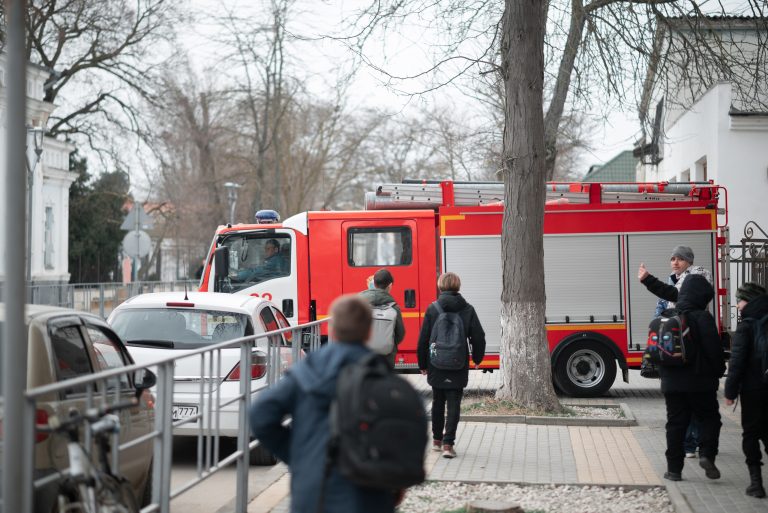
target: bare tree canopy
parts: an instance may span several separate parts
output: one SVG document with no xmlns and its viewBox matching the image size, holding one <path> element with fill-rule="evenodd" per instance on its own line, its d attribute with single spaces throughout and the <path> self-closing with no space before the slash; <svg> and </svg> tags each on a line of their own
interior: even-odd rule
<svg viewBox="0 0 768 513">
<path fill-rule="evenodd" d="M 140 133 L 145 126 L 140 111 L 141 100 L 153 102 L 157 99 L 156 78 L 166 56 L 170 54 L 170 47 L 179 18 L 175 0 L 114 0 L 99 2 L 84 0 L 30 0 L 26 20 L 27 60 L 49 70 L 51 75 L 45 86 L 45 101 L 57 103 L 57 108 L 46 128 L 51 136 L 83 137 L 93 149 L 110 151 L 113 147 L 110 135 L 122 129 Z"/>
<path fill-rule="evenodd" d="M 767 106 L 765 71 L 768 67 L 768 54 L 765 50 L 768 33 L 768 8 L 763 0 L 742 0 L 735 2 L 699 2 L 695 0 L 552 0 L 547 3 L 547 31 L 545 37 L 545 85 L 549 98 L 545 111 L 545 143 L 547 151 L 547 177 L 553 179 L 560 127 L 570 104 L 578 110 L 591 109 L 605 111 L 633 107 L 638 108 L 641 128 L 648 126 L 647 99 L 669 84 L 662 77 L 677 77 L 689 87 L 706 89 L 718 80 L 731 80 L 738 95 Z M 377 0 L 357 14 L 344 41 L 368 63 L 386 77 L 390 85 L 402 90 L 410 83 L 410 93 L 417 94 L 457 82 L 463 76 L 478 77 L 499 69 L 501 3 L 484 0 L 462 2 L 451 0 Z M 417 72 L 399 74 L 371 56 L 377 54 L 370 47 L 391 35 L 418 30 L 428 33 L 422 39 L 434 42 L 430 50 L 430 62 Z M 754 41 L 738 41 L 740 50 L 735 52 L 731 33 L 712 30 L 714 24 L 724 21 L 752 31 Z M 679 97 L 690 104 L 691 95 Z M 651 69 L 652 76 L 644 81 Z"/>
</svg>

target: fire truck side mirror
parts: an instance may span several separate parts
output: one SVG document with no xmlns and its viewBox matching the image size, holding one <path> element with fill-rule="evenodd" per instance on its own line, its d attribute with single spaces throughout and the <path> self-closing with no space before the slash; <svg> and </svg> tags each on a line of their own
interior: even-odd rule
<svg viewBox="0 0 768 513">
<path fill-rule="evenodd" d="M 221 246 L 216 249 L 214 255 L 215 272 L 214 291 L 221 292 L 223 288 L 222 285 L 229 275 L 229 246 Z"/>
</svg>

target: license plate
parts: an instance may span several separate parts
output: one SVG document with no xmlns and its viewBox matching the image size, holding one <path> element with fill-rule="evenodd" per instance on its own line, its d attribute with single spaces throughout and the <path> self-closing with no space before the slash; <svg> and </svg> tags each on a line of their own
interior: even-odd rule
<svg viewBox="0 0 768 513">
<path fill-rule="evenodd" d="M 174 405 L 172 408 L 172 420 L 177 421 L 189 418 L 198 414 L 198 406 L 180 405 Z"/>
</svg>

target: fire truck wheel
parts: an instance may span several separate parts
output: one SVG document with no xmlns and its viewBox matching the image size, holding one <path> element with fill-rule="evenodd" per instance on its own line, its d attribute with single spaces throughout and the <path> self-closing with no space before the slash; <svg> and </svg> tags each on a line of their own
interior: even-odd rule
<svg viewBox="0 0 768 513">
<path fill-rule="evenodd" d="M 555 381 L 564 394 L 574 397 L 594 397 L 602 395 L 609 390 L 615 380 L 616 372 L 616 364 L 614 356 L 608 348 L 598 342 L 587 340 L 571 344 L 565 348 L 559 356 L 555 365 Z"/>
</svg>

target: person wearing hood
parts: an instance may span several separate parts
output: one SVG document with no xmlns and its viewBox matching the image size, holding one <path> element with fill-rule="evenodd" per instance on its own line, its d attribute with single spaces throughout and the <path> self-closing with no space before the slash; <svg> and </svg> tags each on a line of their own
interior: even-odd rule
<svg viewBox="0 0 768 513">
<path fill-rule="evenodd" d="M 683 442 L 692 417 L 697 420 L 700 428 L 700 455 L 699 464 L 705 471 L 706 477 L 717 480 L 721 475 L 714 462 L 718 451 L 721 424 L 717 394 L 719 379 L 725 372 L 725 357 L 715 320 L 706 308 L 714 296 L 714 290 L 703 275 L 690 275 L 685 280 L 678 295 L 676 307 L 683 317 L 689 330 L 687 347 L 692 349 L 691 361 L 683 366 L 659 366 L 662 392 L 665 398 L 667 414 L 666 432 L 667 446 L 666 452 L 667 468 L 664 477 L 669 480 L 678 481 L 682 479 L 681 475 L 684 464 Z"/>
<path fill-rule="evenodd" d="M 380 269 L 369 279 L 368 288 L 359 294 L 360 296 L 367 300 L 372 307 L 381 307 L 385 305 L 391 305 L 396 312 L 395 322 L 393 332 L 393 350 L 385 356 L 390 365 L 394 367 L 397 348 L 405 336 L 405 330 L 401 311 L 391 293 L 394 280 L 390 271 L 386 269 Z"/>
<path fill-rule="evenodd" d="M 370 352 L 365 345 L 370 333 L 372 316 L 370 306 L 357 296 L 341 296 L 330 307 L 330 332 L 333 342 L 310 354 L 302 361 L 288 370 L 284 378 L 273 387 L 262 392 L 250 411 L 251 432 L 263 446 L 288 465 L 291 475 L 291 513 L 317 512 L 394 513 L 397 492 L 359 487 L 340 474 L 336 465 L 326 466 L 330 435 L 329 410 L 336 393 L 337 377 L 344 366 L 358 361 Z M 283 424 L 286 417 L 292 417 L 292 422 L 288 427 Z"/>
<path fill-rule="evenodd" d="M 756 353 L 754 323 L 768 315 L 768 296 L 765 288 L 755 283 L 744 283 L 736 292 L 737 306 L 741 314 L 741 320 L 734 335 L 728 375 L 725 384 L 725 405 L 732 406 L 738 396 L 741 400 L 741 420 L 743 431 L 742 447 L 750 477 L 750 484 L 745 491 L 748 496 L 762 498 L 766 496 L 762 481 L 760 440 L 768 454 L 768 385 L 764 380 L 761 359 Z"/>
<path fill-rule="evenodd" d="M 711 285 L 712 283 L 711 273 L 701 266 L 694 266 L 694 253 L 690 247 L 680 245 L 673 248 L 670 258 L 670 266 L 672 271 L 665 284 L 648 272 L 642 262 L 638 272 L 638 278 L 648 290 L 659 298 L 654 311 L 654 318 L 660 317 L 663 311 L 670 308 L 674 308 L 681 287 L 685 278 L 692 274 L 699 274 L 704 276 Z M 696 455 L 696 450 L 699 445 L 699 425 L 693 420 L 688 427 L 684 441 L 685 456 L 693 459 Z"/>
<path fill-rule="evenodd" d="M 442 452 L 445 458 L 456 458 L 454 447 L 457 428 L 460 417 L 460 407 L 463 391 L 468 382 L 470 352 L 467 351 L 466 363 L 463 368 L 455 370 L 435 369 L 430 360 L 430 337 L 440 312 L 434 303 L 427 308 L 417 344 L 418 365 L 421 373 L 427 375 L 428 384 L 432 387 L 433 396 L 432 413 L 433 450 Z M 461 319 L 465 335 L 471 346 L 471 357 L 477 369 L 485 354 L 485 334 L 474 308 L 459 293 L 461 282 L 459 277 L 454 273 L 448 272 L 439 276 L 437 284 L 440 293 L 437 302 L 444 312 L 457 313 Z"/>
</svg>

